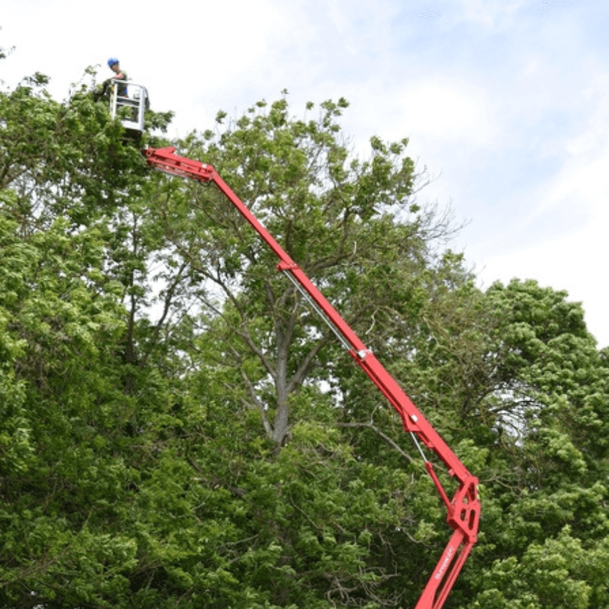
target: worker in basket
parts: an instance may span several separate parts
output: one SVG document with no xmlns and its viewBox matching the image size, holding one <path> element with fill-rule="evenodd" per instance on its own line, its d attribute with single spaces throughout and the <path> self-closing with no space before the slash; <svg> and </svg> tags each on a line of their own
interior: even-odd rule
<svg viewBox="0 0 609 609">
<path fill-rule="evenodd" d="M 99 99 L 106 96 L 110 89 L 114 81 L 125 81 L 128 79 L 127 75 L 120 67 L 118 58 L 110 57 L 107 62 L 110 69 L 114 72 L 114 76 L 107 79 L 98 88 L 96 94 L 96 98 Z M 119 83 L 117 93 L 119 97 L 123 97 L 127 96 L 127 85 L 124 83 Z"/>
</svg>

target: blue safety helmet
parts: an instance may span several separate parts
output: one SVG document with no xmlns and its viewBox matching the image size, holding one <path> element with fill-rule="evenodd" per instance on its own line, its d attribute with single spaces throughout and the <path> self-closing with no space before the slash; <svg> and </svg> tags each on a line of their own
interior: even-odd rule
<svg viewBox="0 0 609 609">
<path fill-rule="evenodd" d="M 116 58 L 109 58 L 107 62 L 109 67 L 110 67 L 115 64 L 118 64 L 119 62 L 120 61 Z"/>
</svg>

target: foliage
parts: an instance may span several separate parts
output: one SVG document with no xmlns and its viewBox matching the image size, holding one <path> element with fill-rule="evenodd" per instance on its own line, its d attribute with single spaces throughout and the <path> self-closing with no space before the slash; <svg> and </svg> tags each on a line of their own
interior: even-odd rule
<svg viewBox="0 0 609 609">
<path fill-rule="evenodd" d="M 36 75 L 0 95 L 0 603 L 5 607 L 139 608 L 413 607 L 448 537 L 444 508 L 399 420 L 290 283 L 274 269 L 276 261 L 223 198 L 212 189 L 148 171 L 137 148 L 125 138 L 120 125 L 83 89 L 61 104 L 46 93 L 46 76 Z M 585 609 L 607 606 L 608 523 L 607 505 L 609 352 L 599 350 L 586 329 L 583 310 L 563 292 L 521 280 L 480 291 L 462 256 L 445 248 L 455 226 L 445 212 L 418 202 L 416 191 L 422 180 L 407 153 L 407 140 L 391 143 L 372 138 L 368 160 L 352 155 L 339 127 L 345 100 L 308 106 L 303 118 L 292 118 L 286 95 L 272 103 L 259 102 L 233 122 L 220 113 L 216 132 L 193 133 L 177 144 L 182 154 L 211 163 L 370 346 L 481 483 L 482 517 L 480 540 L 448 600 L 446 607 Z M 169 112 L 148 117 L 159 127 L 168 124 Z M 450 493 L 450 476 L 440 474 Z"/>
<path fill-rule="evenodd" d="M 416 176 L 412 160 L 405 155 L 406 140 L 388 145 L 373 137 L 371 160 L 363 162 L 350 157 L 337 121 L 347 102 L 323 102 L 318 118 L 290 120 L 286 98 L 269 105 L 261 102 L 247 111 L 234 125 L 216 134 L 193 135 L 182 145 L 187 156 L 206 159 L 228 178 L 240 197 L 304 270 L 325 292 L 355 328 L 369 328 L 371 319 L 389 332 L 395 318 L 404 319 L 404 312 L 417 297 L 417 273 L 432 263 L 431 243 L 450 232 L 448 220 L 418 206 L 411 197 Z M 215 191 L 188 184 L 177 186 L 163 186 L 163 214 L 174 248 L 174 264 L 189 266 L 199 302 L 212 320 L 206 338 L 223 345 L 221 362 L 237 367 L 248 390 L 241 398 L 260 412 L 267 435 L 280 446 L 286 441 L 290 426 L 289 401 L 312 378 L 332 380 L 337 353 L 330 345 L 333 335 L 311 311 L 301 306 L 301 296 L 273 268 L 277 262 L 255 234 Z"/>
</svg>

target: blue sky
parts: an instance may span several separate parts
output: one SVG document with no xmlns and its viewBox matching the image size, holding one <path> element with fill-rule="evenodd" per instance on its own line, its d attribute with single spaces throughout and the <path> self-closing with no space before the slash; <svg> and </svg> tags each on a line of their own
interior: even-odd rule
<svg viewBox="0 0 609 609">
<path fill-rule="evenodd" d="M 397 0 L 290 0 L 245 0 L 161 2 L 157 0 L 87 3 L 80 0 L 2 0 L 0 46 L 15 49 L 0 65 L 0 78 L 9 86 L 36 70 L 51 76 L 51 92 L 59 99 L 67 98 L 71 84 L 80 79 L 86 66 L 99 64 L 104 75 L 107 56 L 117 56 L 132 79 L 148 86 L 154 109 L 176 111 L 174 136 L 212 127 L 218 109 L 237 115 L 259 99 L 274 100 L 287 88 L 295 115 L 303 111 L 305 102 L 346 97 L 351 103 L 342 122 L 356 152 L 364 154 L 371 135 L 394 141 L 409 136 L 411 156 L 435 178 L 418 196 L 423 200 L 451 206 L 457 221 L 468 222 L 454 242 L 477 272 L 483 288 L 497 279 L 535 278 L 543 285 L 568 291 L 571 299 L 584 303 L 588 325 L 602 347 L 609 344 L 607 264 L 609 256 L 609 42 L 609 4 L 587 0 L 459 0 L 430 2 Z"/>
</svg>

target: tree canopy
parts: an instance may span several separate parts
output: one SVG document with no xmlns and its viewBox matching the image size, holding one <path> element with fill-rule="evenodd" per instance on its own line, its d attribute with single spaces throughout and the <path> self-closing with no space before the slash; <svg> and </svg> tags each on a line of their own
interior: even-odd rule
<svg viewBox="0 0 609 609">
<path fill-rule="evenodd" d="M 61 104 L 47 93 L 48 78 L 37 73 L 0 97 L 0 605 L 9 608 L 256 608 L 413 607 L 449 536 L 444 507 L 398 417 L 291 284 L 276 270 L 274 257 L 217 190 L 152 171 L 117 121 L 83 87 Z M 525 278 L 481 290 L 464 257 L 448 247 L 457 227 L 448 210 L 421 202 L 418 193 L 425 180 L 408 154 L 408 140 L 388 142 L 372 136 L 367 157 L 354 155 L 340 124 L 347 101 L 331 100 L 293 110 L 286 92 L 273 102 L 259 101 L 231 120 L 221 111 L 213 129 L 170 142 L 162 132 L 172 114 L 148 112 L 155 145 L 176 145 L 180 154 L 212 164 L 374 352 L 481 483 L 481 537 L 445 606 L 457 609 L 590 609 L 609 606 L 609 526 L 607 500 L 609 465 L 609 351 L 599 349 L 586 327 L 583 309 L 562 291 Z"/>
</svg>

